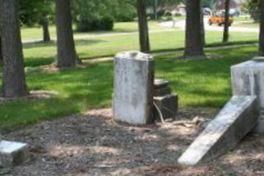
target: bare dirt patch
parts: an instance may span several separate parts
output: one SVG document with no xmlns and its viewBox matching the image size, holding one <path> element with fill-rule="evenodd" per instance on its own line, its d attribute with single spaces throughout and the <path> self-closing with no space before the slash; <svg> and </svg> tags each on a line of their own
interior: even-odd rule
<svg viewBox="0 0 264 176">
<path fill-rule="evenodd" d="M 0 169 L 0 175 L 29 176 L 89 176 L 116 175 L 120 176 L 125 175 L 142 175 L 151 176 L 178 175 L 183 176 L 206 175 L 215 176 L 219 175 L 260 176 L 264 176 L 264 136 L 258 136 L 251 134 L 233 151 L 220 158 L 211 163 L 196 167 L 185 167 L 177 165 L 177 159 L 203 128 L 207 120 L 213 117 L 216 112 L 214 109 L 195 108 L 193 109 L 181 109 L 178 115 L 177 121 L 141 127 L 121 125 L 112 121 L 111 109 L 93 110 L 82 116 L 71 116 L 56 120 L 43 122 L 30 127 L 19 129 L 4 135 L 6 139 L 26 142 L 30 144 L 30 159 L 22 165 L 9 169 Z"/>
</svg>

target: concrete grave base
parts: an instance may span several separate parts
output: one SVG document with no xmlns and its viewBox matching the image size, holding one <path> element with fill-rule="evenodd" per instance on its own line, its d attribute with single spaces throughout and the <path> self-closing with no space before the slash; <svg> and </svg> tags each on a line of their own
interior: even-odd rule
<svg viewBox="0 0 264 176">
<path fill-rule="evenodd" d="M 26 157 L 27 153 L 28 145 L 24 143 L 14 142 L 6 141 L 2 140 L 4 141 L 0 141 L 0 167 L 12 167 L 13 165 L 17 165 L 24 161 Z"/>
<path fill-rule="evenodd" d="M 174 94 L 172 94 L 172 91 L 170 87 L 169 86 L 169 81 L 161 79 L 155 79 L 154 84 L 154 107 L 155 105 L 154 116 L 155 120 L 162 120 L 168 119 L 170 118 L 175 119 L 178 109 L 178 95 Z M 162 119 L 161 117 L 162 115 Z"/>
<path fill-rule="evenodd" d="M 155 108 L 159 108 L 159 110 L 162 115 L 163 119 L 167 119 L 170 118 L 175 119 L 178 109 L 178 96 L 174 94 L 169 94 L 169 95 L 154 97 L 154 102 L 157 107 Z M 155 119 L 160 119 L 160 115 L 159 112 L 155 112 Z M 157 109 L 156 111 L 158 111 Z"/>
<path fill-rule="evenodd" d="M 225 106 L 216 117 L 206 128 L 179 159 L 178 162 L 184 165 L 196 165 L 202 162 L 208 161 L 234 148 L 243 137 L 254 128 L 257 123 L 258 119 L 258 105 L 256 96 L 234 96 Z"/>
</svg>

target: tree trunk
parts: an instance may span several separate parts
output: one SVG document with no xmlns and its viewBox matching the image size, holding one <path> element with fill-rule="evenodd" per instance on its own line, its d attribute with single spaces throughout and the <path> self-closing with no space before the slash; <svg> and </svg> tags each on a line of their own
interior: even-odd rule
<svg viewBox="0 0 264 176">
<path fill-rule="evenodd" d="M 70 5 L 70 0 L 56 0 L 56 15 L 57 35 L 57 66 L 60 68 L 70 67 L 75 66 L 77 58 L 74 41 L 73 36 L 72 23 L 72 19 Z"/>
<path fill-rule="evenodd" d="M 2 46 L 1 42 L 2 44 L 1 40 L 2 42 L 1 37 L 1 23 L 2 25 L 1 18 L 1 13 L 2 7 L 1 9 L 2 5 L 2 1 L 1 3 L 2 0 L 0 0 L 0 65 L 4 64 L 3 63 L 2 52 Z"/>
<path fill-rule="evenodd" d="M 186 18 L 186 25 L 185 42 L 185 46 L 184 57 L 191 57 L 200 56 L 204 56 L 204 52 L 203 45 L 204 41 L 202 32 L 201 19 L 201 4 L 200 0 L 187 0 L 186 3 L 186 13 L 187 11 Z"/>
<path fill-rule="evenodd" d="M 264 56 L 264 1 L 262 0 L 260 2 L 260 13 L 261 11 L 260 18 L 260 27 L 259 42 L 259 54 L 260 56 Z"/>
<path fill-rule="evenodd" d="M 202 3 L 201 5 L 201 19 L 200 17 L 201 25 L 201 38 L 203 46 L 204 47 L 206 43 L 205 36 L 205 31 L 204 20 L 204 16 L 202 8 Z"/>
<path fill-rule="evenodd" d="M 50 37 L 49 26 L 49 21 L 47 16 L 44 16 L 41 25 L 42 23 L 43 35 L 43 41 L 46 42 L 50 42 L 51 41 Z"/>
<path fill-rule="evenodd" d="M 139 34 L 140 46 L 140 50 L 143 52 L 147 52 L 147 54 L 150 50 L 149 36 L 148 29 L 148 24 L 146 12 L 146 1 L 144 0 L 137 0 L 137 4 L 138 18 Z"/>
<path fill-rule="evenodd" d="M 0 33 L 0 65 L 2 65 L 3 64 L 2 51 L 1 36 L 1 30 Z M 1 21 L 0 20 L 0 22 L 1 22 Z"/>
<path fill-rule="evenodd" d="M 154 4 L 153 8 L 154 14 L 154 19 L 157 20 L 158 20 L 157 7 L 158 9 L 158 0 L 154 0 Z"/>
<path fill-rule="evenodd" d="M 229 38 L 229 27 L 230 25 L 229 20 L 230 22 L 229 17 L 230 1 L 231 0 L 225 0 L 225 21 L 224 26 L 223 41 L 224 43 L 228 42 Z"/>
<path fill-rule="evenodd" d="M 16 0 L 1 0 L 2 4 L 1 16 L 2 26 L 1 25 L 2 30 L 1 34 L 2 40 L 2 51 L 4 67 L 3 68 L 3 93 L 4 97 L 14 98 L 24 96 L 28 94 L 27 89 L 25 78 L 22 47 L 21 37 L 18 16 L 18 9 Z"/>
</svg>

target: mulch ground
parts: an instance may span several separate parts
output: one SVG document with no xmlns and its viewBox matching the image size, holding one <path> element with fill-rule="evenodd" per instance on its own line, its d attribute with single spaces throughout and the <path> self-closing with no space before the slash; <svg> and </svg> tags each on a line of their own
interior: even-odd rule
<svg viewBox="0 0 264 176">
<path fill-rule="evenodd" d="M 141 127 L 133 127 L 125 125 L 121 125 L 113 122 L 110 109 L 93 110 L 82 116 L 71 116 L 51 121 L 48 121 L 16 130 L 12 132 L 4 134 L 6 139 L 24 142 L 30 144 L 30 156 L 28 160 L 21 165 L 10 169 L 0 169 L 0 175 L 25 176 L 99 176 L 109 175 L 120 176 L 126 175 L 165 176 L 190 176 L 203 175 L 214 176 L 227 175 L 250 176 L 264 176 L 264 136 L 259 136 L 252 134 L 248 135 L 235 150 L 208 164 L 195 167 L 184 167 L 177 164 L 177 159 L 204 127 L 208 119 L 211 119 L 217 111 L 213 109 L 194 108 L 192 109 L 181 109 L 177 117 L 177 121 L 171 122 L 169 121 L 163 124 L 159 123 L 153 125 Z"/>
</svg>

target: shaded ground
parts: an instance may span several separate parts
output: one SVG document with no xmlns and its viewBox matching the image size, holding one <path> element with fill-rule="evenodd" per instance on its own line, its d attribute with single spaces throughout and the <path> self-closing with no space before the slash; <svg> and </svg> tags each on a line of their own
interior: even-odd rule
<svg viewBox="0 0 264 176">
<path fill-rule="evenodd" d="M 106 109 L 90 111 L 85 116 L 71 116 L 56 120 L 44 122 L 38 124 L 31 127 L 26 127 L 4 135 L 8 140 L 16 140 L 29 143 L 31 147 L 30 152 L 31 157 L 27 162 L 10 170 L 0 169 L 0 175 L 27 176 L 59 176 L 63 175 L 68 176 L 127 175 L 162 175 L 180 175 L 184 176 L 191 175 L 230 175 L 249 176 L 264 175 L 264 137 L 250 135 L 240 144 L 236 150 L 205 166 L 201 166 L 192 168 L 187 168 L 177 165 L 177 159 L 202 129 L 208 118 L 211 118 L 217 111 L 213 109 L 196 108 L 194 109 L 184 109 L 180 110 L 177 121 L 142 127 L 131 127 L 114 123 L 112 120 L 111 110 Z"/>
</svg>

